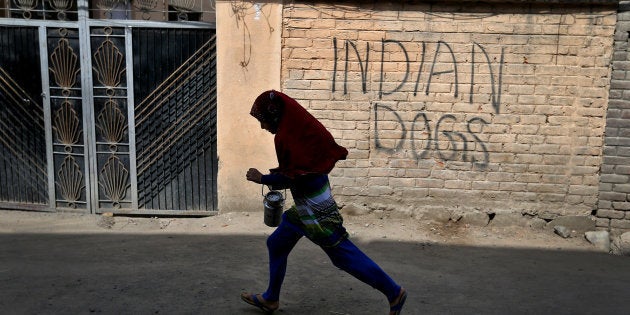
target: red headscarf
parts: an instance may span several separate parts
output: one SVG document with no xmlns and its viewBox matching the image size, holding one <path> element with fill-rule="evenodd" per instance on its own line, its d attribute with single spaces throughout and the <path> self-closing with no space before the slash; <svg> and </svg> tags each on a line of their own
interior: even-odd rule
<svg viewBox="0 0 630 315">
<path fill-rule="evenodd" d="M 277 158 L 279 166 L 271 171 L 293 178 L 298 175 L 311 174 L 328 174 L 334 167 L 337 160 L 345 160 L 348 152 L 344 147 L 338 145 L 328 130 L 313 116 L 294 99 L 278 91 L 271 90 L 262 93 L 255 101 L 251 110 L 250 114 L 262 122 L 266 122 L 277 126 L 277 131 L 274 139 Z"/>
</svg>

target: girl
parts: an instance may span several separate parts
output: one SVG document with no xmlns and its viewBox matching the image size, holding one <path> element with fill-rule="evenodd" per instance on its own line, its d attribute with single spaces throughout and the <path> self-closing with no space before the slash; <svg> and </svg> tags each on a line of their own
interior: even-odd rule
<svg viewBox="0 0 630 315">
<path fill-rule="evenodd" d="M 274 142 L 279 166 L 271 170 L 270 174 L 263 175 L 258 169 L 250 168 L 246 175 L 247 180 L 257 183 L 271 186 L 275 189 L 290 188 L 295 205 L 283 213 L 281 223 L 267 240 L 270 276 L 267 290 L 261 294 L 241 293 L 242 300 L 271 314 L 279 308 L 279 296 L 287 265 L 287 257 L 299 239 L 304 236 L 321 247 L 330 258 L 334 265 L 382 292 L 387 297 L 390 307 L 390 315 L 400 313 L 407 296 L 406 290 L 393 281 L 383 270 L 351 242 L 343 225 L 343 220 L 331 192 L 327 174 L 332 170 L 336 162 L 346 158 L 348 151 L 337 144 L 328 130 L 295 100 L 280 92 L 271 90 L 262 93 L 255 101 L 250 113 L 254 117 L 259 120 L 262 128 L 275 135 Z"/>
</svg>

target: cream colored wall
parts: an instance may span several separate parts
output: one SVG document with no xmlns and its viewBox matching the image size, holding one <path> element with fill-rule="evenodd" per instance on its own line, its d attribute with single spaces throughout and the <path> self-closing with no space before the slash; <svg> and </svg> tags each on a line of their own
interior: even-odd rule
<svg viewBox="0 0 630 315">
<path fill-rule="evenodd" d="M 516 212 L 520 215 L 551 219 L 559 215 L 589 215 L 598 205 L 599 176 L 604 140 L 605 122 L 617 6 L 590 6 L 579 0 L 570 6 L 540 0 L 533 15 L 530 4 L 494 4 L 490 7 L 482 7 L 459 1 L 439 3 L 388 1 L 378 4 L 355 1 L 345 5 L 287 2 L 283 11 L 282 90 L 295 98 L 326 126 L 341 145 L 349 150 L 348 159 L 337 164 L 330 176 L 339 205 L 406 213 L 419 218 L 447 218 L 458 222 L 462 214 Z"/>
<path fill-rule="evenodd" d="M 273 135 L 261 129 L 258 121 L 248 114 L 254 100 L 262 91 L 280 88 L 281 36 L 282 4 L 266 3 L 255 4 L 247 2 L 233 1 L 227 2 L 217 1 L 217 70 L 218 74 L 217 147 L 219 163 L 218 168 L 218 210 L 222 213 L 237 211 L 251 211 L 262 210 L 261 186 L 247 181 L 245 175 L 248 168 L 255 167 L 264 172 L 277 165 L 274 150 Z"/>
</svg>

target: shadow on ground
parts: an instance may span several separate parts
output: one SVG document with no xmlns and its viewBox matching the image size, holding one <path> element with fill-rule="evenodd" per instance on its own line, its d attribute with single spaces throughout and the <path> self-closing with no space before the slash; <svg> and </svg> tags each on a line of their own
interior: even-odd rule
<svg viewBox="0 0 630 315">
<path fill-rule="evenodd" d="M 238 296 L 242 290 L 262 291 L 266 288 L 267 266 L 265 238 L 256 236 L 110 234 L 0 234 L 0 309 L 5 314 L 262 314 L 258 310 L 241 302 Z M 630 306 L 630 258 L 597 253 L 500 248 L 483 248 L 383 241 L 357 244 L 410 292 L 404 314 L 626 314 Z M 289 258 L 289 268 L 283 289 L 280 314 L 386 314 L 388 309 L 385 299 L 380 293 L 332 266 L 323 252 L 306 240 L 302 240 Z"/>
</svg>

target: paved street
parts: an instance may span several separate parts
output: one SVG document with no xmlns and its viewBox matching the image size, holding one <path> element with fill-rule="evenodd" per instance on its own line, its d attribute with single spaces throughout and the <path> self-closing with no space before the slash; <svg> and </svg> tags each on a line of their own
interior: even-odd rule
<svg viewBox="0 0 630 315">
<path fill-rule="evenodd" d="M 239 301 L 240 291 L 263 291 L 267 286 L 265 234 L 223 234 L 206 231 L 187 233 L 144 233 L 104 230 L 100 232 L 54 233 L 0 232 L 0 308 L 4 314 L 261 314 L 258 310 Z M 460 246 L 425 242 L 407 242 L 384 239 L 368 241 L 357 240 L 358 245 L 410 292 L 404 314 L 626 314 L 630 306 L 630 258 L 589 251 Z M 378 292 L 332 266 L 323 251 L 303 239 L 289 258 L 289 266 L 278 314 L 386 314 L 388 309 L 384 297 Z"/>
</svg>

